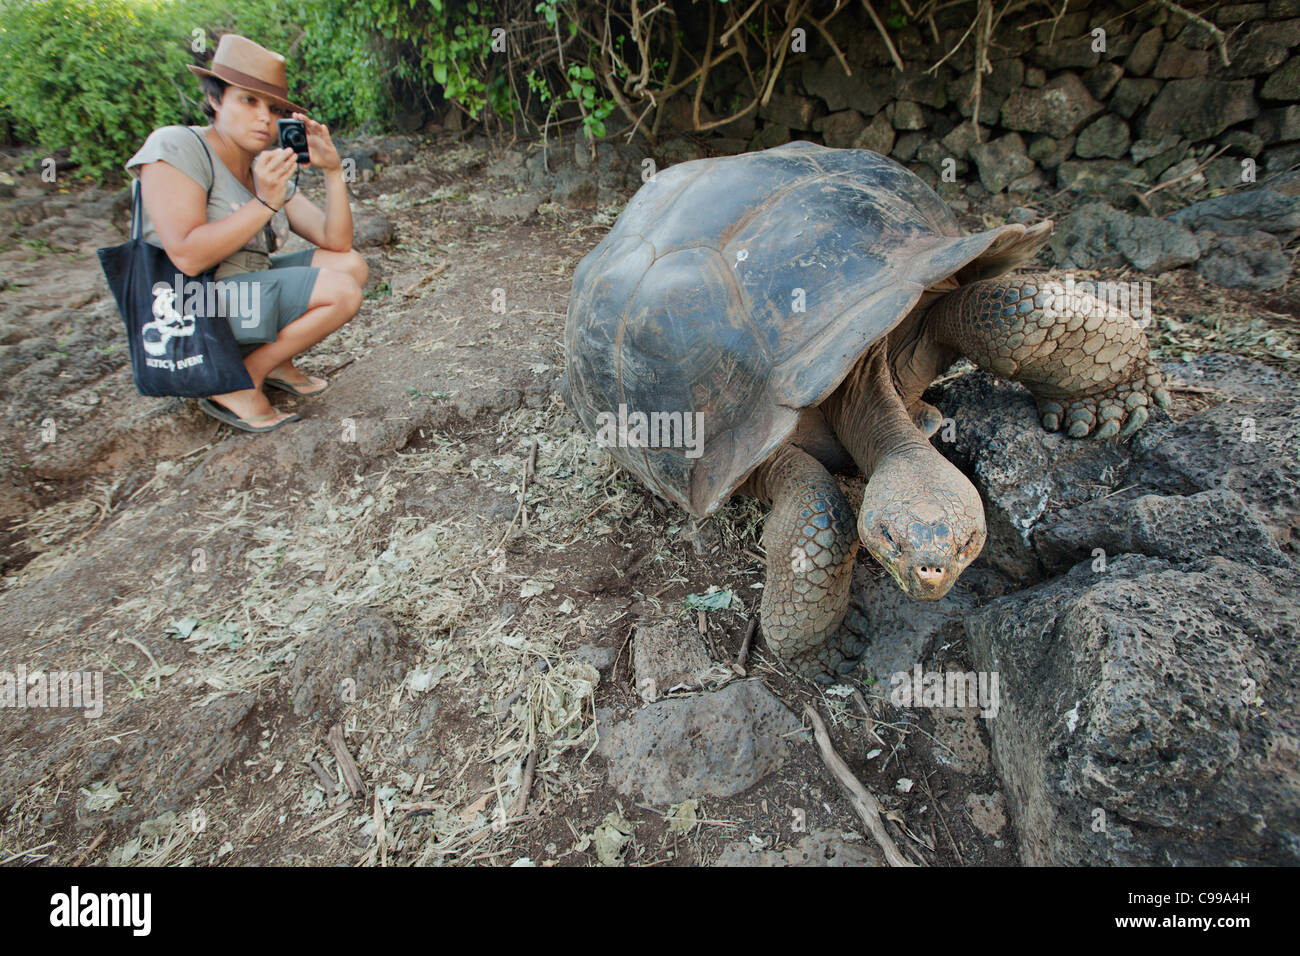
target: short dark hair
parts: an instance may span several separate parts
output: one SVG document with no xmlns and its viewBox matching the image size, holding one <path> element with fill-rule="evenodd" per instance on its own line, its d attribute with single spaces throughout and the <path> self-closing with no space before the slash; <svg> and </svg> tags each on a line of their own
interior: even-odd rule
<svg viewBox="0 0 1300 956">
<path fill-rule="evenodd" d="M 218 103 L 222 103 L 226 89 L 231 85 L 216 76 L 201 76 L 200 81 L 200 86 L 203 97 L 201 105 L 202 112 L 211 120 L 215 120 L 216 112 L 209 100 L 209 96 Z"/>
</svg>

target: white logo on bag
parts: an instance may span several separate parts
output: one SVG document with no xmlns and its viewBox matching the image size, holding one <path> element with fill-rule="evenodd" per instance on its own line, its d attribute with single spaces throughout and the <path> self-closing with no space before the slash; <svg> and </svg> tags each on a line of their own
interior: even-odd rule
<svg viewBox="0 0 1300 956">
<path fill-rule="evenodd" d="M 144 349 L 151 355 L 160 356 L 166 352 L 169 339 L 173 337 L 193 336 L 195 325 L 194 318 L 177 312 L 174 306 L 176 293 L 173 286 L 163 282 L 157 282 L 153 288 L 154 301 L 152 310 L 155 320 L 142 326 L 141 331 Z"/>
</svg>

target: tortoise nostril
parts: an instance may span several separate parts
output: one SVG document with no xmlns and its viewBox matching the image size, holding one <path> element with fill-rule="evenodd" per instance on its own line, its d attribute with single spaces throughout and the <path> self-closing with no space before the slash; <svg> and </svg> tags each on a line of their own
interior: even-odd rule
<svg viewBox="0 0 1300 956">
<path fill-rule="evenodd" d="M 916 571 L 917 577 L 924 583 L 929 584 L 936 583 L 944 577 L 942 569 L 936 566 L 917 566 Z"/>
</svg>

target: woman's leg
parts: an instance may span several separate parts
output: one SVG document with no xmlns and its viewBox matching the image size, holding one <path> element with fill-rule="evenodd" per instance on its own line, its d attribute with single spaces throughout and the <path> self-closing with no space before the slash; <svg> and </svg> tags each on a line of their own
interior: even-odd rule
<svg viewBox="0 0 1300 956">
<path fill-rule="evenodd" d="M 361 287 L 351 274 L 322 267 L 313 287 L 306 312 L 283 328 L 275 341 L 262 345 L 243 358 L 253 383 L 253 388 L 210 397 L 242 418 L 248 419 L 275 411 L 261 389 L 267 374 L 296 355 L 325 338 L 356 315 L 362 302 Z M 282 413 L 278 419 L 269 419 L 263 424 L 274 425 L 290 413 Z"/>
<path fill-rule="evenodd" d="M 352 277 L 359 287 L 364 288 L 369 274 L 368 266 L 363 257 L 354 250 L 343 253 L 317 249 L 311 258 L 311 266 L 327 270 L 342 272 Z M 311 394 L 326 387 L 323 379 L 305 375 L 292 364 L 292 355 L 267 373 L 267 377 L 277 379 L 299 387 L 307 394 Z"/>
</svg>

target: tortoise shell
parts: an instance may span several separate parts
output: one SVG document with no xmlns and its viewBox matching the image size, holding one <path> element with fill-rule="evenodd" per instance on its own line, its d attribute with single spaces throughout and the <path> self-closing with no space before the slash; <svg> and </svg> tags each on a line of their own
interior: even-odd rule
<svg viewBox="0 0 1300 956">
<path fill-rule="evenodd" d="M 801 141 L 758 152 L 685 162 L 658 172 L 636 193 L 607 235 L 577 266 L 566 320 L 563 397 L 587 429 L 610 438 L 613 420 L 632 422 L 627 441 L 603 442 L 615 459 L 655 492 L 701 518 L 718 509 L 755 468 L 787 440 L 804 408 L 818 404 L 833 392 L 867 350 L 905 317 L 927 288 L 955 276 L 960 282 L 996 273 L 1024 257 L 1005 254 L 1029 238 L 1023 225 L 1008 225 L 968 237 L 938 195 L 911 171 L 873 151 L 829 148 Z M 636 432 L 636 412 L 691 415 L 703 426 L 703 442 L 697 447 L 651 447 L 661 435 Z"/>
</svg>

